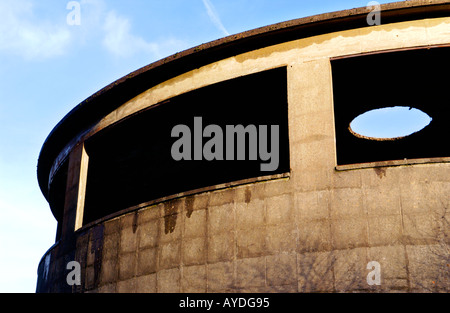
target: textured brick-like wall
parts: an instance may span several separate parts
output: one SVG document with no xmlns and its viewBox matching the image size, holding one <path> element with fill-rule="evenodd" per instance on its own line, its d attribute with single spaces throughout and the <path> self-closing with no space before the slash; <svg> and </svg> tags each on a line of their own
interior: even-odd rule
<svg viewBox="0 0 450 313">
<path fill-rule="evenodd" d="M 110 220 L 78 234 L 75 259 L 82 264 L 82 286 L 73 290 L 95 292 L 301 292 L 398 291 L 445 291 L 449 289 L 448 211 L 450 186 L 448 165 L 437 164 L 387 168 L 382 170 L 366 169 L 344 172 L 329 171 L 335 186 L 321 190 L 294 192 L 294 178 L 255 184 L 201 194 L 156 205 Z M 371 260 L 381 263 L 381 286 L 368 286 L 366 279 L 368 274 L 367 265 Z M 55 270 L 51 273 L 68 273 Z"/>
<path fill-rule="evenodd" d="M 331 67 L 329 58 L 389 49 L 448 44 L 449 17 L 390 24 L 311 37 L 253 51 L 208 65 L 164 82 L 129 101 L 102 120 L 89 131 L 91 135 L 134 113 L 182 93 L 220 81 L 285 65 L 288 71 L 288 83 L 290 172 L 289 177 L 197 194 L 143 208 L 81 228 L 75 233 L 65 232 L 62 240 L 45 255 L 39 266 L 38 292 L 272 292 L 431 291 L 446 292 L 450 291 L 449 272 L 449 244 L 450 166 L 449 159 L 404 161 L 337 168 Z M 81 286 L 69 287 L 66 282 L 66 264 L 74 259 L 82 265 Z M 369 271 L 366 264 L 376 260 L 381 266 L 381 286 L 369 286 L 366 279 Z M 74 197 L 67 201 L 75 208 Z M 66 230 L 73 225 L 66 222 Z"/>
</svg>

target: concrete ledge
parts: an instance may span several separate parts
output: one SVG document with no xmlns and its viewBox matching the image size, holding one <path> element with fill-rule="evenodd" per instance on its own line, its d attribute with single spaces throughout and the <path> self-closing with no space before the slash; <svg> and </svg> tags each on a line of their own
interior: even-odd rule
<svg viewBox="0 0 450 313">
<path fill-rule="evenodd" d="M 435 158 L 413 159 L 397 160 L 389 161 L 385 161 L 365 163 L 354 164 L 344 165 L 339 165 L 335 167 L 335 171 L 345 171 L 361 169 L 372 168 L 384 167 L 403 166 L 422 164 L 445 163 L 450 163 L 450 157 L 443 157 L 441 158 Z"/>
</svg>

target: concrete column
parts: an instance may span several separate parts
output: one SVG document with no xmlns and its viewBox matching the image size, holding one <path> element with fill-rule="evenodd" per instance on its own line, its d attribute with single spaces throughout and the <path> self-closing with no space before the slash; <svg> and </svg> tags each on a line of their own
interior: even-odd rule
<svg viewBox="0 0 450 313">
<path fill-rule="evenodd" d="M 83 217 L 88 168 L 89 158 L 86 152 L 84 142 L 73 149 L 69 156 L 69 164 L 64 209 L 62 236 L 69 236 L 79 229 L 83 226 Z"/>
</svg>

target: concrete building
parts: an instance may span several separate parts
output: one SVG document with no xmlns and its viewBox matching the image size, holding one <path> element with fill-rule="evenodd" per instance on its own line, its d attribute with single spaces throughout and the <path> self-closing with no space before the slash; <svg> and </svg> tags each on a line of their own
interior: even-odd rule
<svg viewBox="0 0 450 313">
<path fill-rule="evenodd" d="M 402 292 L 449 292 L 450 146 L 445 136 L 449 134 L 448 75 L 450 71 L 450 1 L 428 0 L 398 2 L 381 6 L 381 24 L 369 25 L 373 8 L 359 8 L 298 19 L 234 35 L 181 52 L 138 70 L 106 87 L 77 106 L 55 127 L 44 144 L 38 161 L 38 176 L 40 187 L 58 223 L 56 242 L 43 257 L 38 270 L 37 292 Z M 373 140 L 356 136 L 349 130 L 349 123 L 357 116 L 369 110 L 398 105 L 410 106 L 421 110 L 433 118 L 431 124 L 421 131 L 397 140 Z M 249 147 L 241 159 L 216 137 L 214 150 L 210 138 L 230 125 L 254 125 L 258 134 L 248 131 L 244 147 L 236 140 L 234 148 Z M 193 132 L 178 153 L 186 157 L 176 161 L 172 152 L 177 139 L 174 129 L 178 124 Z M 76 268 L 66 266 L 73 261 L 80 263 L 79 284 L 69 284 L 67 279 Z M 267 152 L 279 144 L 274 168 L 265 171 L 262 164 L 268 164 Z M 261 138 L 276 138 L 264 147 Z M 262 125 L 279 127 L 264 131 Z"/>
</svg>

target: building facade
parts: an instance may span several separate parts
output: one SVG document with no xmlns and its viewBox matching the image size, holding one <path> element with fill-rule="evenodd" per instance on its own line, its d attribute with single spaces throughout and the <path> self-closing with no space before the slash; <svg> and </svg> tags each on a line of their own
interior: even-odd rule
<svg viewBox="0 0 450 313">
<path fill-rule="evenodd" d="M 397 2 L 380 6 L 381 23 L 370 24 L 369 15 L 377 13 L 373 8 L 361 8 L 319 15 L 273 25 L 231 36 L 184 51 L 147 66 L 109 85 L 74 108 L 55 128 L 44 143 L 38 162 L 38 176 L 40 187 L 58 223 L 56 242 L 43 257 L 38 268 L 37 292 L 402 292 L 449 292 L 450 146 L 445 136 L 449 134 L 448 75 L 450 71 L 450 4 L 447 0 Z M 420 109 L 434 120 L 421 131 L 397 140 L 374 140 L 357 136 L 349 129 L 349 123 L 365 111 L 399 105 Z"/>
</svg>

